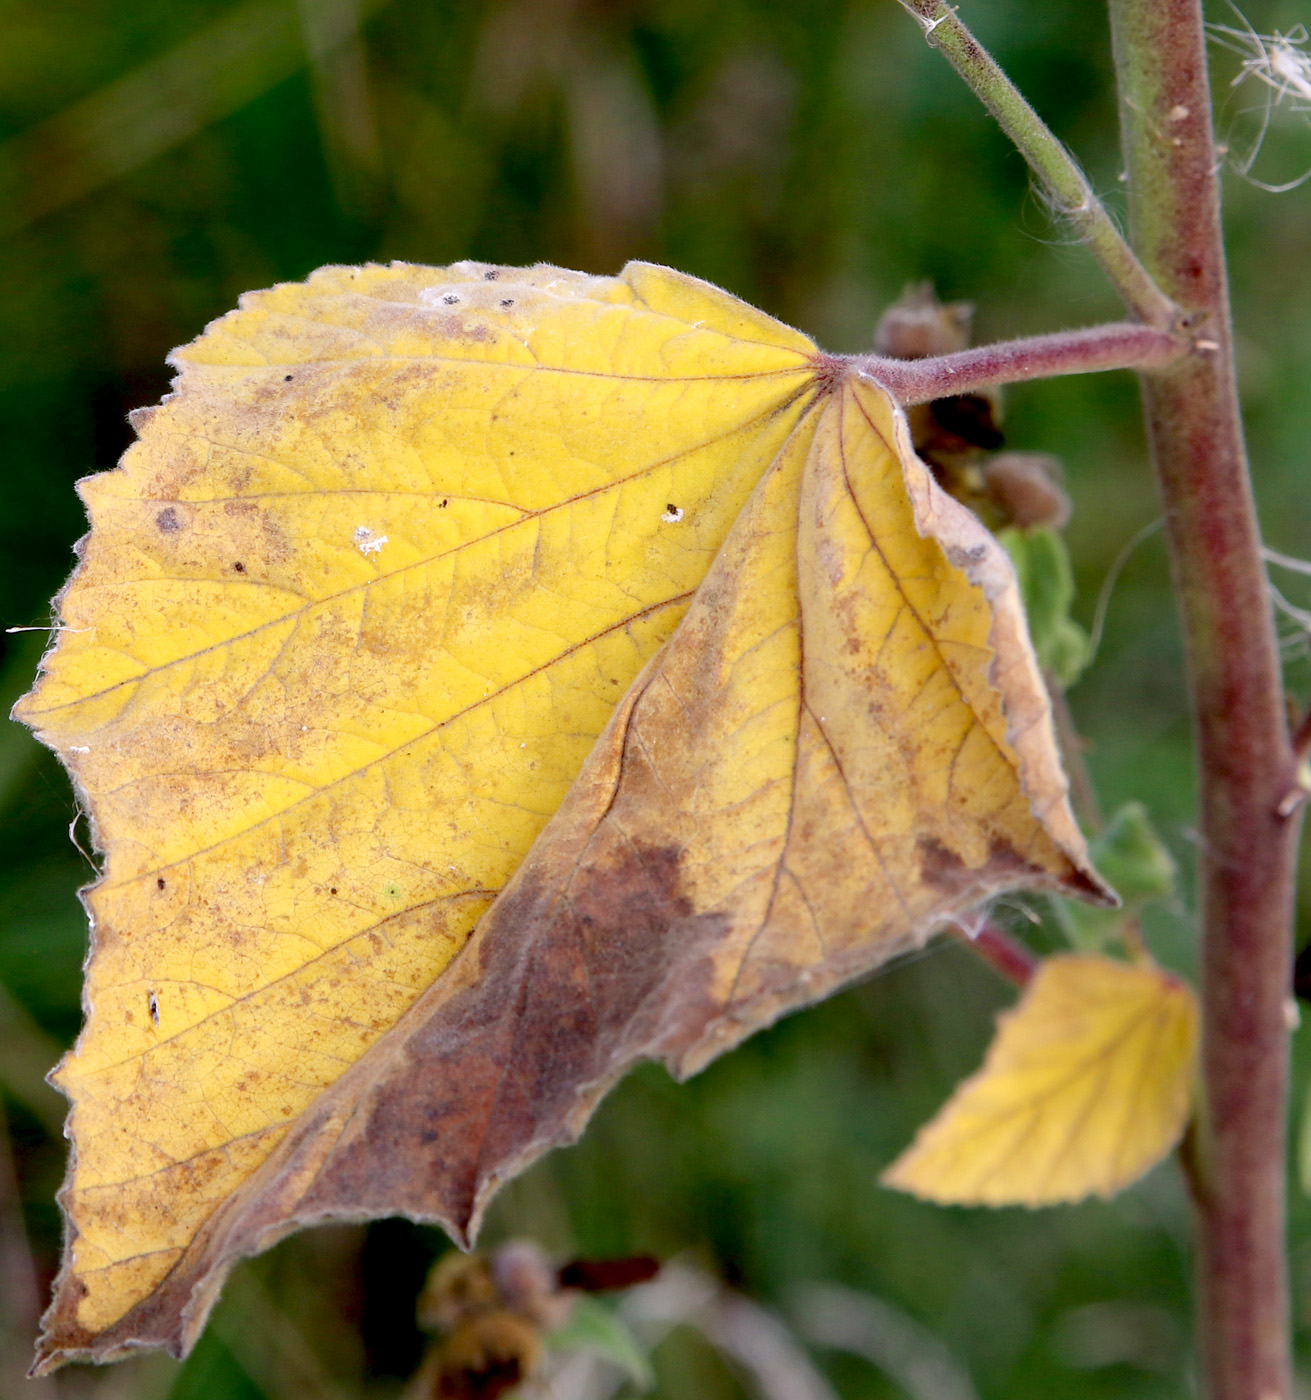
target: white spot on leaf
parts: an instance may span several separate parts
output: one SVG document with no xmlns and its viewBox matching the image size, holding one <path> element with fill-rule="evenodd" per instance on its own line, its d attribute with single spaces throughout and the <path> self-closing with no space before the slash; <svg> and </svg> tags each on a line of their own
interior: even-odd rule
<svg viewBox="0 0 1311 1400">
<path fill-rule="evenodd" d="M 681 522 L 684 517 L 684 510 L 670 502 L 661 516 L 661 520 L 666 523 L 672 524 Z"/>
<path fill-rule="evenodd" d="M 388 543 L 388 537 L 384 535 L 377 535 L 367 526 L 361 525 L 356 528 L 353 537 L 357 547 L 361 553 L 367 556 L 380 553 L 383 546 Z"/>
</svg>

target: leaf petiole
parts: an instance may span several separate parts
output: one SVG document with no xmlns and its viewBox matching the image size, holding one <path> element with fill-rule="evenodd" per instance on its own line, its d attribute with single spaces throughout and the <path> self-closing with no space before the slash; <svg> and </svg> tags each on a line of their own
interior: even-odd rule
<svg viewBox="0 0 1311 1400">
<path fill-rule="evenodd" d="M 959 940 L 1003 977 L 1017 987 L 1025 987 L 1039 967 L 1039 959 L 1022 943 L 990 920 L 983 919 L 973 928 L 960 923 L 951 926 L 951 931 Z"/>
<path fill-rule="evenodd" d="M 1181 358 L 1190 348 L 1180 337 L 1156 327 L 1129 322 L 1114 323 L 985 345 L 945 355 L 905 360 L 869 354 L 849 357 L 851 363 L 883 386 L 903 407 L 968 393 L 997 385 L 1062 375 L 1126 368 L 1141 369 L 1163 367 Z"/>
</svg>

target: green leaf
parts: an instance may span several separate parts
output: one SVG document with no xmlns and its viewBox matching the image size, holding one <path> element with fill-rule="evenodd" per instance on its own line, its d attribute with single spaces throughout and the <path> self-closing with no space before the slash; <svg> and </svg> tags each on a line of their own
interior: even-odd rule
<svg viewBox="0 0 1311 1400">
<path fill-rule="evenodd" d="M 1176 868 L 1174 860 L 1159 838 L 1142 803 L 1130 802 L 1115 813 L 1103 834 L 1091 843 L 1091 852 L 1098 867 L 1128 905 L 1169 897 L 1175 890 Z"/>
<path fill-rule="evenodd" d="M 1126 918 L 1136 915 L 1147 903 L 1172 896 L 1176 887 L 1176 864 L 1156 832 L 1142 802 L 1131 802 L 1118 809 L 1102 834 L 1090 843 L 1090 853 L 1098 870 L 1119 893 L 1123 906 L 1117 910 L 1105 910 L 1062 899 L 1057 902 L 1059 920 L 1074 946 L 1094 952 L 1114 938 Z"/>
<path fill-rule="evenodd" d="M 583 1294 L 576 1300 L 567 1321 L 547 1335 L 546 1340 L 551 1349 L 584 1351 L 600 1357 L 617 1368 L 644 1393 L 654 1387 L 655 1377 L 649 1358 L 635 1335 L 615 1312 L 595 1298 Z"/>
<path fill-rule="evenodd" d="M 1008 527 L 997 534 L 1016 569 L 1033 643 L 1041 666 L 1065 688 L 1075 683 L 1091 658 L 1088 634 L 1069 615 L 1075 591 L 1067 546 L 1062 536 L 1047 527 L 1022 531 Z"/>
</svg>

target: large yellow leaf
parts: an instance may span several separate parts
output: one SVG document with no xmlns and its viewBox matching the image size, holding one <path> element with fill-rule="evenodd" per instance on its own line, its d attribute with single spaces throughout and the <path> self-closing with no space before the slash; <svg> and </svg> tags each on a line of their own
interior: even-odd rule
<svg viewBox="0 0 1311 1400">
<path fill-rule="evenodd" d="M 884 1176 L 884 1183 L 940 1203 L 1039 1206 L 1115 1194 L 1161 1160 L 1179 1142 L 1191 1109 L 1199 1013 L 1190 987 L 1152 965 L 1130 965 L 1098 956 L 1062 956 L 1045 960 L 1014 1010 L 1004 1018 L 981 1070 L 964 1083 Z"/>
<path fill-rule="evenodd" d="M 73 1101 L 68 1252 L 42 1346 L 44 1360 L 111 1356 L 129 1344 L 190 1345 L 231 1262 L 309 1220 L 406 1212 L 468 1235 L 495 1185 L 550 1145 L 574 1137 L 602 1091 L 636 1058 L 657 1056 L 685 1075 L 760 1025 L 884 961 L 991 894 L 1025 884 L 1102 895 L 1069 810 L 1043 692 L 1006 557 L 973 517 L 936 489 L 888 395 L 845 362 L 717 289 L 667 270 L 634 263 L 619 278 L 466 265 L 325 268 L 303 284 L 252 295 L 177 356 L 178 392 L 137 421 L 142 436 L 118 470 L 82 483 L 92 522 L 40 685 L 18 710 L 71 768 L 106 863 L 87 900 L 94 928 L 85 1031 L 58 1076 Z"/>
</svg>

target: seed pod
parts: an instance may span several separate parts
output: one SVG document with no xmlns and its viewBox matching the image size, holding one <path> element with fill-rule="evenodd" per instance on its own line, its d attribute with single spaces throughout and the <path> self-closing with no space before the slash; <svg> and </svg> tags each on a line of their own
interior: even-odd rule
<svg viewBox="0 0 1311 1400">
<path fill-rule="evenodd" d="M 504 1309 L 479 1313 L 461 1324 L 444 1341 L 438 1351 L 433 1398 L 443 1400 L 494 1400 L 519 1386 L 536 1372 L 541 1363 L 543 1348 L 538 1329 L 531 1323 Z"/>
<path fill-rule="evenodd" d="M 1068 523 L 1071 511 L 1070 499 L 1060 483 L 1062 473 L 1059 459 L 1048 454 L 1024 452 L 1004 452 L 988 460 L 984 467 L 984 482 L 986 493 L 1008 522 L 1022 529 L 1044 526 L 1058 530 Z"/>
<path fill-rule="evenodd" d="M 540 1247 L 530 1240 L 513 1240 L 499 1247 L 491 1255 L 491 1271 L 501 1300 L 505 1307 L 549 1330 L 564 1323 L 573 1300 L 566 1294 L 562 1294 L 557 1270 Z"/>
<path fill-rule="evenodd" d="M 900 359 L 917 359 L 966 349 L 970 343 L 974 308 L 972 303 L 962 302 L 943 304 L 938 299 L 931 282 L 926 281 L 905 287 L 900 299 L 884 313 L 876 328 L 874 347 L 877 354 Z"/>
<path fill-rule="evenodd" d="M 419 1325 L 427 1331 L 452 1330 L 477 1313 L 497 1308 L 502 1302 L 488 1257 L 480 1252 L 465 1255 L 453 1252 L 443 1256 L 432 1269 L 418 1300 L 416 1312 Z"/>
</svg>

